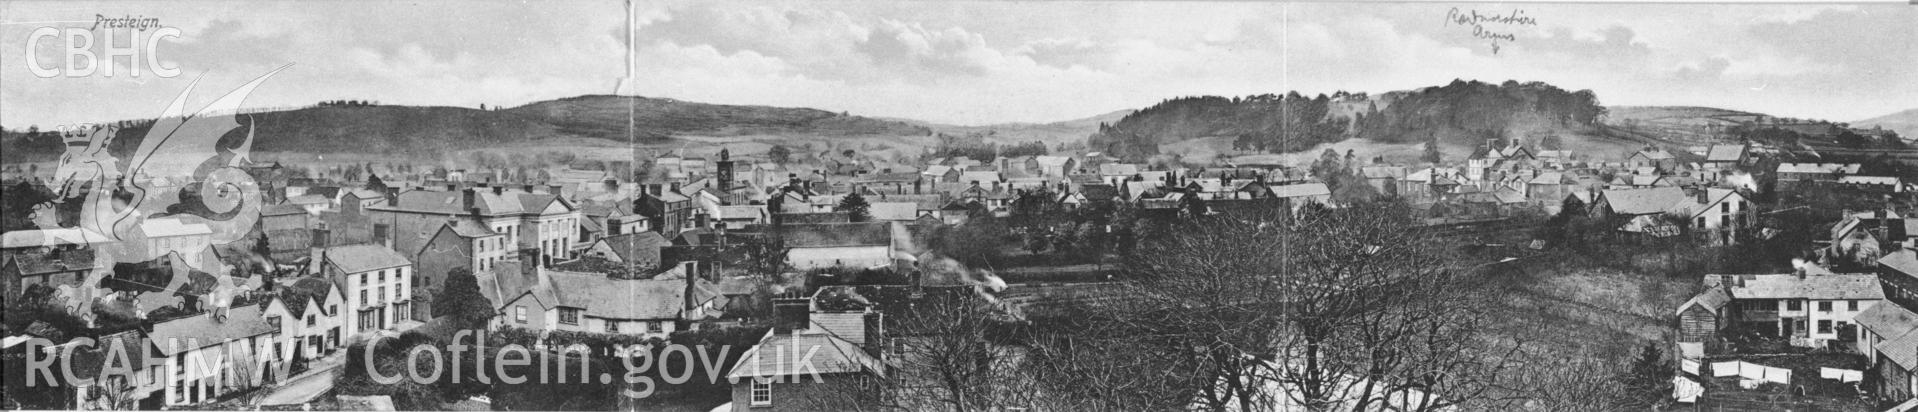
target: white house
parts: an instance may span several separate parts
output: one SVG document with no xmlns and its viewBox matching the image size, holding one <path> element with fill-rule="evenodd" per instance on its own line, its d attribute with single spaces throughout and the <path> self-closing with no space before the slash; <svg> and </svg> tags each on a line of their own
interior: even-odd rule
<svg viewBox="0 0 1918 412">
<path fill-rule="evenodd" d="M 177 218 L 164 217 L 148 219 L 141 222 L 140 227 L 146 238 L 147 244 L 147 257 L 161 257 L 176 251 L 183 256 L 197 256 L 198 252 L 210 246 L 212 239 L 212 230 L 205 224 L 185 222 Z"/>
<path fill-rule="evenodd" d="M 211 401 L 221 396 L 261 386 L 275 362 L 283 360 L 285 353 L 275 349 L 278 338 L 276 330 L 265 318 L 262 308 L 256 305 L 243 305 L 235 308 L 217 308 L 197 315 L 155 323 L 149 336 L 158 356 L 145 359 L 148 365 L 161 365 L 164 384 L 164 404 L 168 406 L 190 405 Z"/>
<path fill-rule="evenodd" d="M 382 245 L 348 245 L 320 249 L 310 265 L 310 273 L 327 279 L 343 291 L 344 317 L 342 333 L 350 336 L 379 329 L 396 330 L 414 326 L 411 309 L 413 265 L 407 258 Z"/>
<path fill-rule="evenodd" d="M 1835 274 L 1815 266 L 1805 265 L 1799 273 L 1751 275 L 1705 275 L 1703 284 L 1707 288 L 1723 285 L 1732 298 L 1733 321 L 1774 331 L 1780 336 L 1792 338 L 1795 344 L 1818 347 L 1840 342 L 1853 342 L 1858 338 L 1853 321 L 1859 314 L 1882 302 L 1885 296 L 1876 275 L 1868 274 Z"/>
</svg>

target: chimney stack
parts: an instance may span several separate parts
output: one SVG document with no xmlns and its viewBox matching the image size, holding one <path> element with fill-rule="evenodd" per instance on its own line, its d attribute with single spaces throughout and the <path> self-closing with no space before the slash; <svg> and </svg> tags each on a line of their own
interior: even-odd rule
<svg viewBox="0 0 1918 412">
<path fill-rule="evenodd" d="M 491 187 L 493 195 L 503 195 L 505 187 L 502 185 L 496 185 Z"/>
<path fill-rule="evenodd" d="M 388 207 L 396 207 L 398 203 L 399 188 L 393 187 L 387 187 L 385 195 L 385 202 Z"/>
<path fill-rule="evenodd" d="M 462 195 L 462 209 L 470 211 L 477 211 L 476 189 L 469 188 L 461 191 Z"/>
<path fill-rule="evenodd" d="M 810 325 L 810 313 L 811 299 L 807 297 L 800 297 L 796 294 L 773 298 L 773 302 L 775 313 L 774 333 L 788 335 L 808 329 Z"/>
</svg>

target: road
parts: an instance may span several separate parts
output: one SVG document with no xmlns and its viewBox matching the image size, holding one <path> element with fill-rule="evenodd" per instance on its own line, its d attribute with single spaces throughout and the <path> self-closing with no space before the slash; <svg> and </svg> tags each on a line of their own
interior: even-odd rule
<svg viewBox="0 0 1918 412">
<path fill-rule="evenodd" d="M 304 403 L 310 401 L 331 388 L 337 368 L 329 368 L 328 370 L 307 375 L 272 389 L 272 392 L 263 396 L 257 400 L 256 405 L 284 405 Z"/>
</svg>

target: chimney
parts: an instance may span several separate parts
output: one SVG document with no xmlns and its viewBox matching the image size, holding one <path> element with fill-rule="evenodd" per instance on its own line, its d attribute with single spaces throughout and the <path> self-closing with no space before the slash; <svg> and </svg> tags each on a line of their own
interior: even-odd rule
<svg viewBox="0 0 1918 412">
<path fill-rule="evenodd" d="M 462 195 L 462 209 L 470 211 L 477 211 L 476 190 L 469 188 L 461 191 Z"/>
<path fill-rule="evenodd" d="M 922 188 L 924 181 L 924 177 L 916 179 L 914 183 L 914 189 L 913 193 L 916 195 L 918 194 L 922 194 Z"/>
<path fill-rule="evenodd" d="M 1696 193 L 1696 202 L 1702 206 L 1708 205 L 1709 199 L 1709 190 L 1698 190 Z"/>
<path fill-rule="evenodd" d="M 681 186 L 682 185 L 678 182 L 672 182 L 671 185 L 671 190 L 676 193 L 680 192 Z"/>
<path fill-rule="evenodd" d="M 310 230 L 309 246 L 312 248 L 324 248 L 328 246 L 328 238 L 330 237 L 330 233 L 329 229 L 317 228 Z"/>
<path fill-rule="evenodd" d="M 562 185 L 556 184 L 552 184 L 547 186 L 548 193 L 555 195 L 561 195 L 563 192 Z"/>
<path fill-rule="evenodd" d="M 496 185 L 491 187 L 493 194 L 498 195 L 503 195 L 505 187 L 502 185 Z"/>
<path fill-rule="evenodd" d="M 538 248 L 522 248 L 517 250 L 517 256 L 523 272 L 531 270 L 538 267 L 545 266 L 541 260 L 542 254 Z"/>
<path fill-rule="evenodd" d="M 447 183 L 445 186 L 446 191 L 452 191 L 459 190 L 459 188 L 457 184 L 451 183 Z"/>
<path fill-rule="evenodd" d="M 992 191 L 996 193 L 1001 191 L 1001 182 L 999 181 L 993 181 Z"/>
<path fill-rule="evenodd" d="M 398 203 L 399 188 L 391 187 L 387 187 L 385 195 L 385 202 L 388 207 L 396 207 Z"/>
<path fill-rule="evenodd" d="M 810 325 L 810 313 L 811 299 L 807 297 L 800 297 L 796 293 L 782 297 L 773 298 L 774 314 L 775 318 L 774 333 L 788 335 L 808 329 Z"/>
<path fill-rule="evenodd" d="M 522 191 L 526 193 L 535 193 L 534 189 L 536 185 L 530 184 L 522 184 Z"/>
</svg>

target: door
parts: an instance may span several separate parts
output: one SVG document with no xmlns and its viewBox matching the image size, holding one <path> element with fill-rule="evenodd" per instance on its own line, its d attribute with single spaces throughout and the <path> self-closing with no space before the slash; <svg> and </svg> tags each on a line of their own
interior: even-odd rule
<svg viewBox="0 0 1918 412">
<path fill-rule="evenodd" d="M 1794 319 L 1780 319 L 1780 336 L 1789 337 L 1794 335 Z"/>
</svg>

